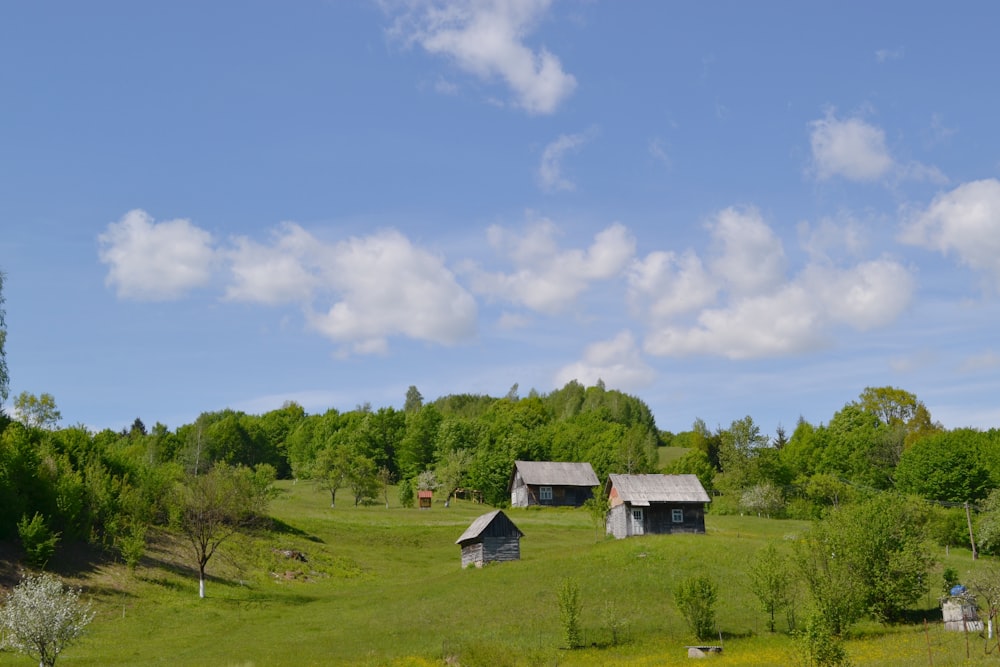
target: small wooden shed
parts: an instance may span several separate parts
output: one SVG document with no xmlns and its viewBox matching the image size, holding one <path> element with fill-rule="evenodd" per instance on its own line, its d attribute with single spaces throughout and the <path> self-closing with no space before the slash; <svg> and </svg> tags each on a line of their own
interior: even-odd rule
<svg viewBox="0 0 1000 667">
<path fill-rule="evenodd" d="M 490 562 L 514 561 L 520 559 L 519 541 L 523 534 L 509 518 L 500 510 L 494 510 L 477 518 L 456 542 L 461 548 L 462 568 L 472 565 L 481 567 Z"/>
<path fill-rule="evenodd" d="M 429 490 L 418 490 L 418 507 L 421 509 L 430 509 L 432 505 L 433 492 Z"/>
</svg>

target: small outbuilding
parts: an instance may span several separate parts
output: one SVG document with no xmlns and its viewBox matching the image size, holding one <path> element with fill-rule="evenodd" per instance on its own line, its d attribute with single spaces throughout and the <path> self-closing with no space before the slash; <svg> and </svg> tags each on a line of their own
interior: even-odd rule
<svg viewBox="0 0 1000 667">
<path fill-rule="evenodd" d="M 512 507 L 525 507 L 541 505 L 550 506 L 581 506 L 589 499 L 593 497 L 593 488 L 601 484 L 589 462 L 515 461 L 508 486 Z"/>
<path fill-rule="evenodd" d="M 433 492 L 429 490 L 418 490 L 418 507 L 421 509 L 430 509 L 432 505 Z"/>
<path fill-rule="evenodd" d="M 461 546 L 462 568 L 472 565 L 481 567 L 490 562 L 514 561 L 520 559 L 519 541 L 523 534 L 509 518 L 500 510 L 494 510 L 477 518 L 455 543 Z"/>
<path fill-rule="evenodd" d="M 671 475 L 655 474 L 630 475 L 626 474 L 611 474 L 607 483 L 609 509 L 606 519 L 606 532 L 619 538 L 649 534 L 694 533 L 705 533 L 704 509 L 710 498 L 697 477 L 692 474 Z"/>
</svg>

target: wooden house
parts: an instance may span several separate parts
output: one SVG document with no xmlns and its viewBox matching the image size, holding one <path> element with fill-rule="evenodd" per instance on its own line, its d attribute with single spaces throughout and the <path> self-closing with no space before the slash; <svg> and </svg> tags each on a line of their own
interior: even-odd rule
<svg viewBox="0 0 1000 667">
<path fill-rule="evenodd" d="M 692 474 L 673 475 L 651 474 L 636 475 L 610 474 L 606 487 L 610 507 L 606 520 L 606 532 L 619 538 L 648 534 L 705 533 L 704 509 L 710 498 L 696 476 Z"/>
<path fill-rule="evenodd" d="M 580 506 L 594 495 L 592 491 L 600 483 L 590 463 L 582 462 L 553 462 L 515 461 L 508 486 L 512 507 L 526 507 L 536 505 L 569 506 Z"/>
<path fill-rule="evenodd" d="M 494 510 L 477 518 L 455 543 L 461 545 L 462 568 L 472 565 L 481 567 L 490 562 L 512 561 L 521 559 L 519 542 L 523 534 L 501 510 Z"/>
<path fill-rule="evenodd" d="M 429 490 L 419 490 L 417 496 L 418 494 L 418 507 L 421 509 L 430 509 L 432 505 L 433 492 Z"/>
</svg>

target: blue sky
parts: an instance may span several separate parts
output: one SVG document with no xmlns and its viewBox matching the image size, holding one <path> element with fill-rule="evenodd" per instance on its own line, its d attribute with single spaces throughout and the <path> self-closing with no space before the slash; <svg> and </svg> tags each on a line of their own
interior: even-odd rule
<svg viewBox="0 0 1000 667">
<path fill-rule="evenodd" d="M 1000 427 L 1000 158 L 997 9 L 991 2 L 917 8 L 911 3 L 470 1 L 15 2 L 0 7 L 0 270 L 4 270 L 11 397 L 22 391 L 53 394 L 66 423 L 121 429 L 137 418 L 178 427 L 205 411 L 231 408 L 259 414 L 294 399 L 310 412 L 401 405 L 411 384 L 428 399 L 451 393 L 549 392 L 574 379 L 634 393 L 652 408 L 660 428 L 681 432 L 700 417 L 713 429 L 749 414 L 769 433 L 800 418 L 823 423 L 867 386 L 898 386 L 916 394 L 945 427 Z"/>
</svg>

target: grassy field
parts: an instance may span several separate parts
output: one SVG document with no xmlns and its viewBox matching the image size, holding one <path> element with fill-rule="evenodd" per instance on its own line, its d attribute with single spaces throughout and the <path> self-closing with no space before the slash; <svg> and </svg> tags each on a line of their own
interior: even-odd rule
<svg viewBox="0 0 1000 667">
<path fill-rule="evenodd" d="M 232 542 L 227 553 L 209 563 L 208 598 L 198 599 L 196 574 L 181 558 L 183 545 L 164 533 L 156 536 L 146 560 L 132 576 L 117 565 L 104 564 L 76 576 L 100 611 L 86 639 L 59 658 L 59 665 L 217 665 L 221 666 L 308 665 L 659 665 L 688 664 L 686 645 L 693 643 L 669 593 L 679 579 L 695 573 L 707 573 L 721 586 L 718 619 L 725 651 L 712 662 L 721 665 L 781 665 L 798 663 L 793 640 L 784 632 L 771 635 L 742 574 L 755 551 L 771 540 L 791 539 L 808 525 L 749 517 L 707 515 L 707 535 L 650 536 L 617 541 L 600 537 L 583 510 L 510 510 L 508 514 L 524 533 L 521 561 L 462 571 L 456 540 L 471 521 L 490 507 L 456 500 L 449 509 L 438 503 L 430 510 L 376 507 L 328 506 L 328 496 L 304 484 L 283 483 L 271 510 L 282 531 L 263 539 Z M 934 596 L 922 601 L 929 627 L 860 625 L 846 647 L 858 665 L 962 665 L 996 662 L 998 655 L 985 656 L 982 638 L 966 636 L 942 630 Z M 556 593 L 565 577 L 579 583 L 583 608 L 584 649 L 563 651 Z M 936 555 L 963 574 L 973 565 L 967 551 Z M 624 642 L 612 646 L 611 619 L 624 619 Z M 0 666 L 32 664 L 26 657 L 0 652 Z M 285 558 L 282 549 L 302 552 L 308 562 Z M 53 564 L 65 574 L 69 564 Z"/>
</svg>

